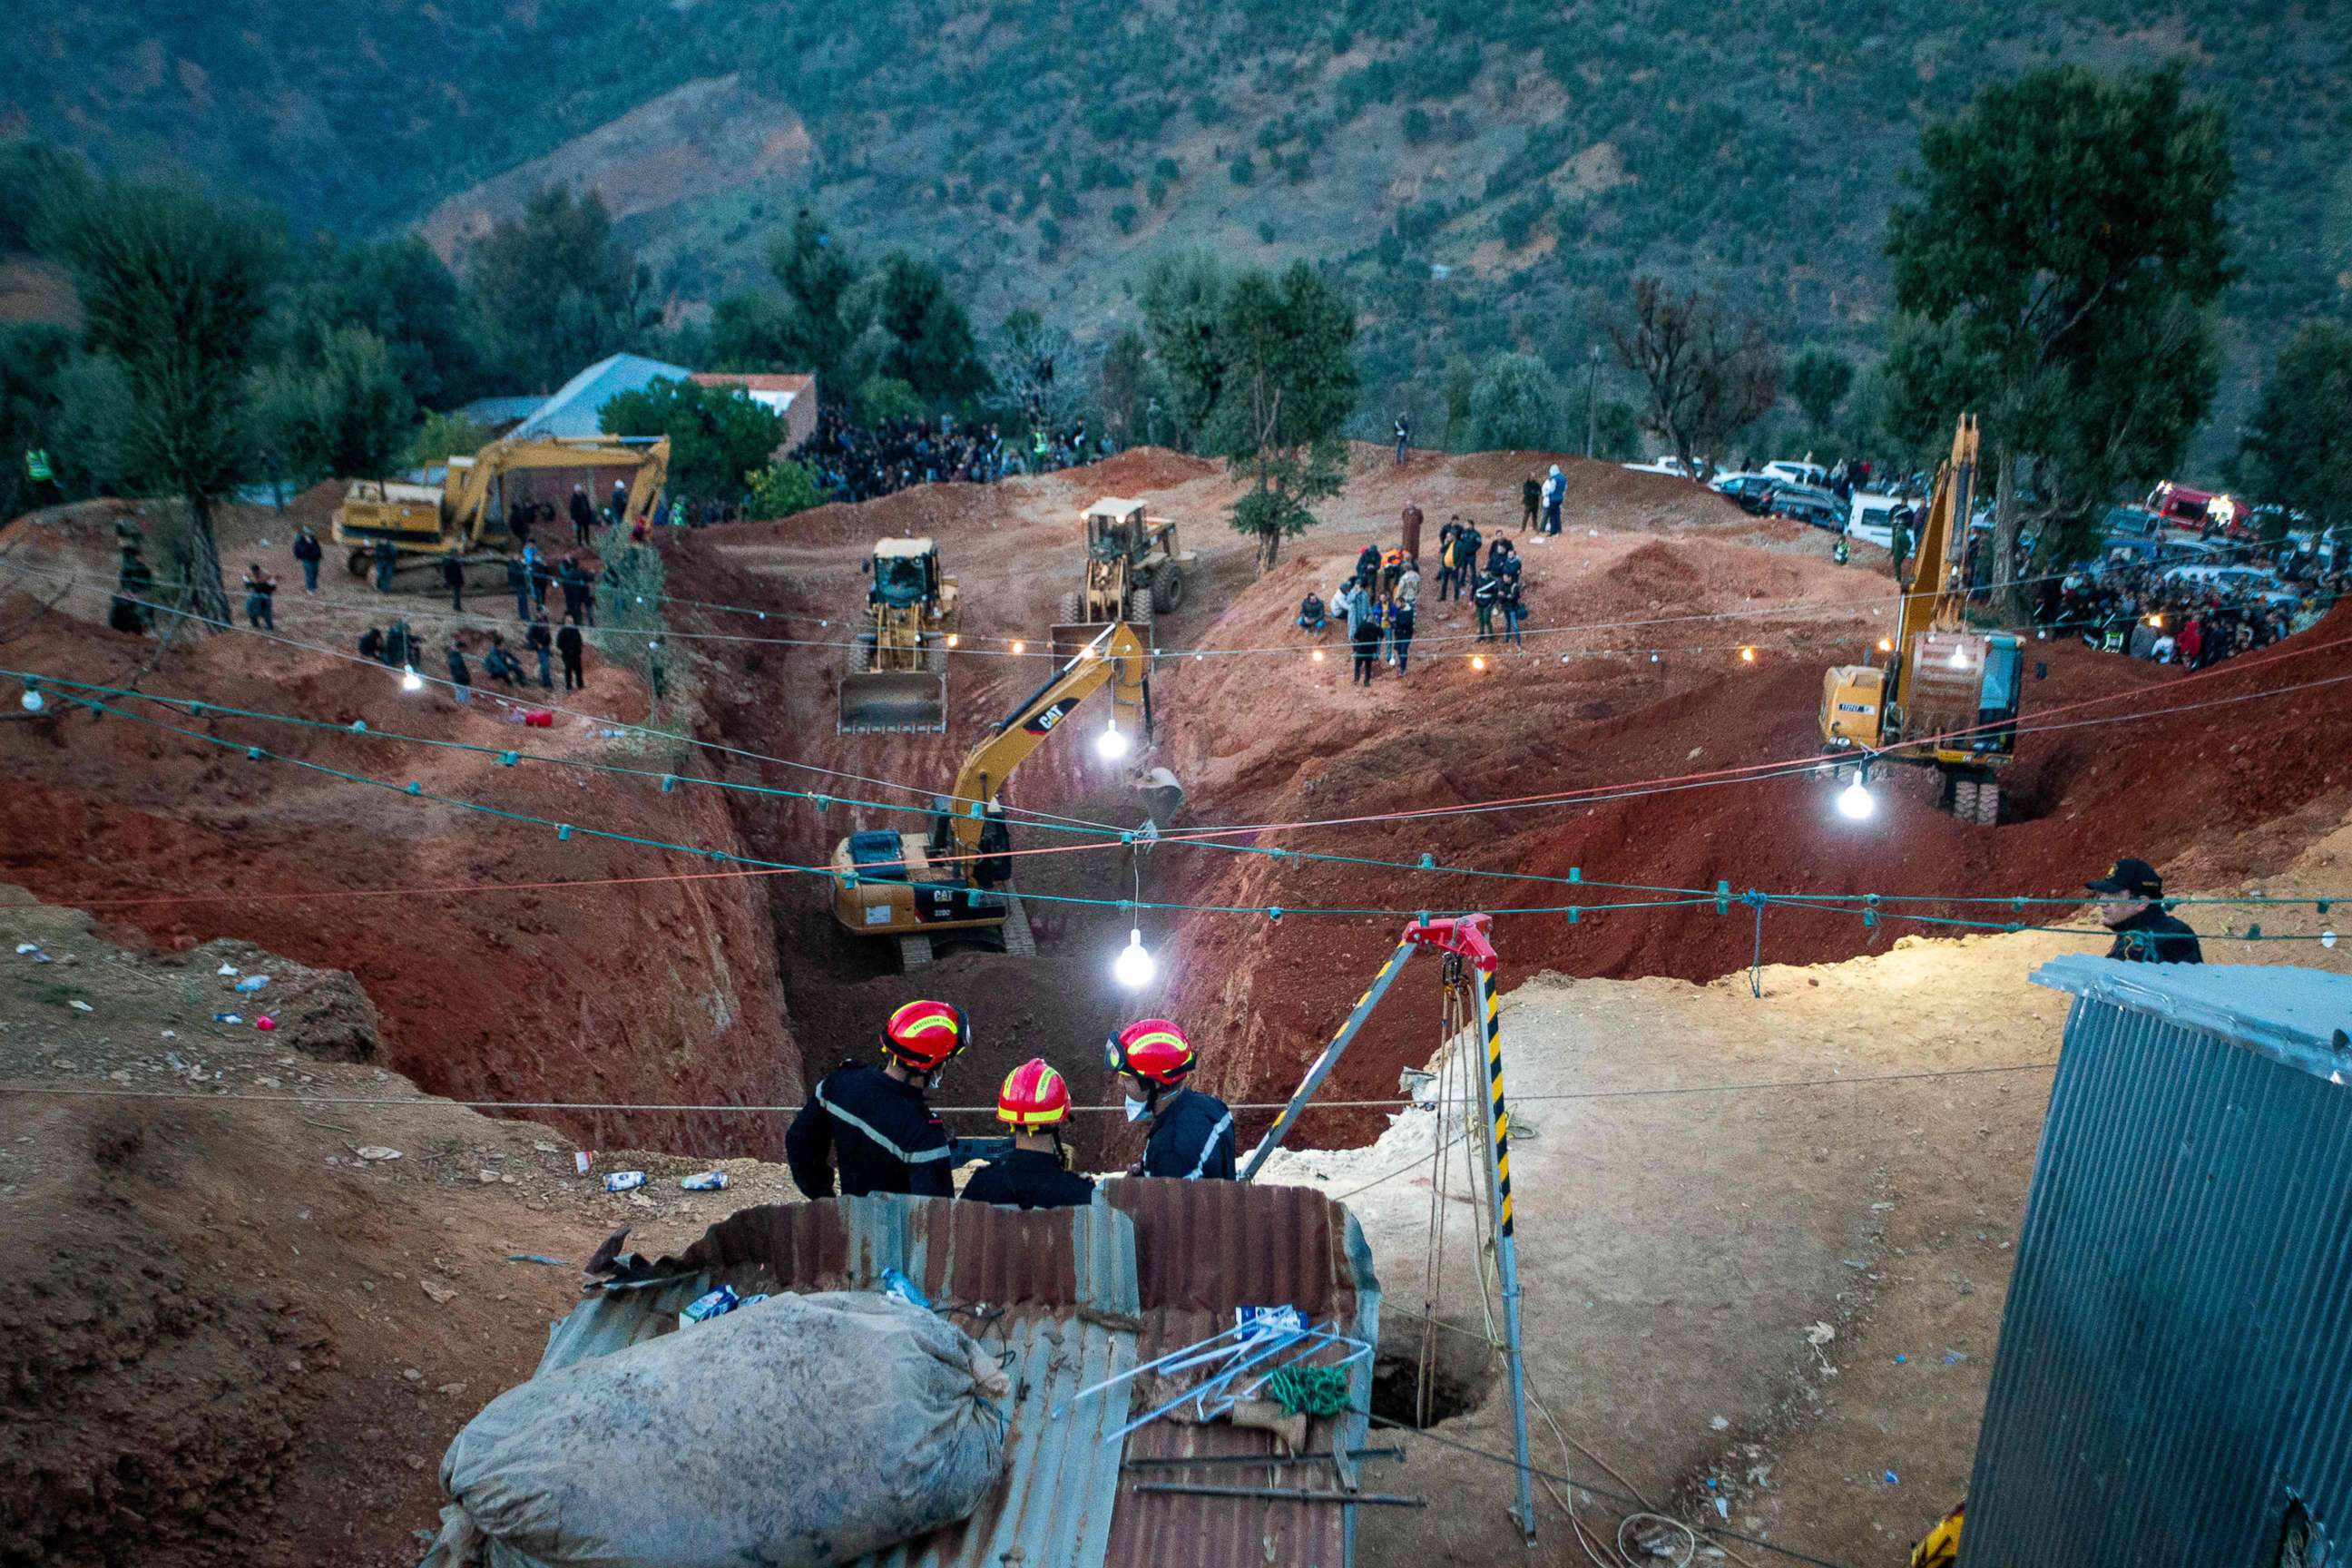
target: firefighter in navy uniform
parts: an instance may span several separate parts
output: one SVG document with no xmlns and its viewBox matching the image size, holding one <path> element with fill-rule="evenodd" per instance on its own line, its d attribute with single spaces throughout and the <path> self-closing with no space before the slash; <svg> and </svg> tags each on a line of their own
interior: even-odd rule
<svg viewBox="0 0 2352 1568">
<path fill-rule="evenodd" d="M 1228 1107 L 1213 1096 L 1183 1086 L 1197 1064 L 1197 1056 L 1181 1029 L 1170 1020 L 1151 1017 L 1131 1024 L 1107 1040 L 1107 1064 L 1118 1078 L 1129 1121 L 1150 1120 L 1144 1155 L 1131 1174 L 1187 1180 L 1235 1178 L 1234 1122 Z"/>
<path fill-rule="evenodd" d="M 997 1116 L 1013 1129 L 1013 1151 L 974 1173 L 961 1194 L 968 1200 L 1034 1209 L 1087 1205 L 1094 1199 L 1094 1183 L 1068 1171 L 1059 1131 L 1069 1114 L 1071 1097 L 1064 1077 L 1040 1058 L 1032 1058 L 1007 1076 L 999 1090 Z"/>
<path fill-rule="evenodd" d="M 881 1033 L 884 1064 L 877 1068 L 851 1061 L 821 1079 L 786 1133 L 786 1155 L 794 1184 L 811 1201 L 835 1195 L 835 1163 L 838 1163 L 840 1193 L 852 1196 L 881 1192 L 951 1197 L 952 1144 L 944 1124 L 924 1099 L 946 1063 L 970 1045 L 971 1028 L 964 1011 L 950 1004 L 916 1000 L 894 1010 Z"/>
<path fill-rule="evenodd" d="M 2088 889 L 2100 895 L 2099 910 L 2102 921 L 2117 935 L 2105 957 L 2128 962 L 2201 963 L 2201 948 L 2192 928 L 2162 910 L 2162 879 L 2147 861 L 2126 857 L 2115 862 L 2106 877 L 2086 883 Z"/>
</svg>

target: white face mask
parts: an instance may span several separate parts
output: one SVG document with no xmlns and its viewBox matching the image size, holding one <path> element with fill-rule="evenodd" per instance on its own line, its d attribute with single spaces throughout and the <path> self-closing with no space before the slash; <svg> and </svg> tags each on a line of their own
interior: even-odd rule
<svg viewBox="0 0 2352 1568">
<path fill-rule="evenodd" d="M 1131 1123 L 1143 1119 L 1150 1113 L 1150 1101 L 1129 1098 L 1124 1098 L 1124 1108 L 1127 1121 Z"/>
</svg>

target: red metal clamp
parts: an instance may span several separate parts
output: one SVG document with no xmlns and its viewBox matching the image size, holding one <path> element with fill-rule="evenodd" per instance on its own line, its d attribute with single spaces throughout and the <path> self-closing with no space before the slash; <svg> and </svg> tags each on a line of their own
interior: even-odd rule
<svg viewBox="0 0 2352 1568">
<path fill-rule="evenodd" d="M 1405 930 L 1403 942 L 1434 947 L 1464 957 L 1482 972 L 1492 974 L 1497 968 L 1498 955 L 1486 934 L 1492 917 L 1482 912 L 1457 917 L 1416 920 Z"/>
</svg>

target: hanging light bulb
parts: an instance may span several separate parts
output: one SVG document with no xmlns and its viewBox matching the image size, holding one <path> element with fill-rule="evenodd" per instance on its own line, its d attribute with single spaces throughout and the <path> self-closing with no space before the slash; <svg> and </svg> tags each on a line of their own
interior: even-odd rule
<svg viewBox="0 0 2352 1568">
<path fill-rule="evenodd" d="M 1141 943 L 1139 928 L 1130 928 L 1130 942 L 1118 953 L 1114 963 L 1114 978 L 1123 986 L 1131 990 L 1139 989 L 1150 984 L 1156 973 L 1156 963 L 1151 954 Z"/>
<path fill-rule="evenodd" d="M 1320 663 L 1325 661 L 1325 654 L 1321 648 L 1312 650 L 1311 657 L 1313 662 Z"/>
<path fill-rule="evenodd" d="M 946 646 L 951 649 L 957 647 L 960 643 L 960 635 L 952 632 L 946 637 Z"/>
<path fill-rule="evenodd" d="M 1130 742 L 1128 736 L 1118 730 L 1115 717 L 1107 721 L 1106 729 L 1097 740 L 1097 755 L 1106 761 L 1117 761 L 1126 756 L 1130 749 Z"/>
<path fill-rule="evenodd" d="M 1017 639 L 1013 642 L 1011 651 L 1015 655 L 1020 655 L 1025 652 L 1025 641 Z"/>
<path fill-rule="evenodd" d="M 2147 617 L 2147 624 L 2152 627 L 2161 629 L 2164 624 L 2163 617 L 2160 613 L 2151 613 Z"/>
<path fill-rule="evenodd" d="M 1948 662 L 1950 668 L 1957 669 L 1966 669 L 1969 666 L 1965 645 L 1956 645 Z"/>
<path fill-rule="evenodd" d="M 402 689 L 406 692 L 415 692 L 423 689 L 425 682 L 415 668 L 413 666 L 405 668 L 401 682 Z"/>
<path fill-rule="evenodd" d="M 20 697 L 20 705 L 27 713 L 40 713 L 46 706 L 46 699 L 39 690 L 28 689 Z"/>
<path fill-rule="evenodd" d="M 1756 662 L 1756 648 L 1751 646 L 1741 647 L 1740 654 L 1742 663 L 1752 664 Z"/>
<path fill-rule="evenodd" d="M 1482 672 L 1487 668 L 1485 655 L 1473 653 L 1469 660 L 1472 669 Z"/>
<path fill-rule="evenodd" d="M 1851 820 L 1860 821 L 1870 818 L 1874 814 L 1874 800 L 1862 777 L 1858 775 L 1837 797 L 1837 807 L 1841 815 Z"/>
<path fill-rule="evenodd" d="M 1890 637 L 1881 637 L 1876 644 L 1878 651 L 1890 654 L 1893 650 L 1893 644 Z"/>
</svg>

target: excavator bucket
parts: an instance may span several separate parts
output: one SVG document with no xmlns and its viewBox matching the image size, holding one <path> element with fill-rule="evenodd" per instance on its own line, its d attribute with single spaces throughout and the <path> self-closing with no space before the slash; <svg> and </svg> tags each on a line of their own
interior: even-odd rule
<svg viewBox="0 0 2352 1568">
<path fill-rule="evenodd" d="M 1050 629 L 1050 647 L 1056 660 L 1067 661 L 1091 644 L 1116 622 L 1066 622 L 1055 624 Z M 1139 633 L 1148 638 L 1149 633 Z"/>
<path fill-rule="evenodd" d="M 940 732 L 947 728 L 947 679 L 945 675 L 917 671 L 844 672 L 839 688 L 837 733 Z"/>
</svg>

